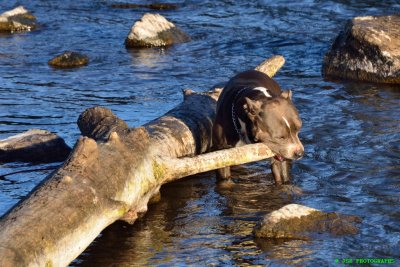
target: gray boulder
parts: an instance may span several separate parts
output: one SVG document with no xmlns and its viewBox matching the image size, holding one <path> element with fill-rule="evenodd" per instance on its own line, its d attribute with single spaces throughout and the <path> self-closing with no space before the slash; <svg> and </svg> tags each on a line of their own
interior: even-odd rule
<svg viewBox="0 0 400 267">
<path fill-rule="evenodd" d="M 190 37 L 180 29 L 171 22 L 164 17 L 158 14 L 154 14 L 146 13 L 140 20 L 134 23 L 128 36 L 125 41 L 125 46 L 128 48 L 158 47 L 173 45 L 173 44 L 186 42 L 190 41 Z"/>
<path fill-rule="evenodd" d="M 350 20 L 334 42 L 330 50 L 325 56 L 322 69 L 323 75 L 327 78 L 340 78 L 370 82 L 400 84 L 400 15 L 392 15 L 390 16 L 375 16 L 357 17 Z"/>
<path fill-rule="evenodd" d="M 13 9 L 3 13 L 0 16 L 0 32 L 9 32 L 14 33 L 12 32 L 28 31 L 32 30 L 36 28 L 36 17 L 26 10 L 22 5 Z"/>
<path fill-rule="evenodd" d="M 71 151 L 71 148 L 67 146 L 62 138 L 55 134 L 44 130 L 33 129 L 17 135 L 16 135 L 0 141 L 0 162 L 4 163 L 17 161 L 38 163 L 49 162 L 57 162 L 65 160 Z"/>
<path fill-rule="evenodd" d="M 263 219 L 256 227 L 254 231 L 256 237 L 278 239 L 295 239 L 308 240 L 319 234 L 328 233 L 334 236 L 353 234 L 358 233 L 358 229 L 353 223 L 362 221 L 358 216 L 343 215 L 333 212 L 327 213 L 308 207 L 296 204 L 289 204 L 276 211 L 274 211 L 266 215 Z"/>
</svg>

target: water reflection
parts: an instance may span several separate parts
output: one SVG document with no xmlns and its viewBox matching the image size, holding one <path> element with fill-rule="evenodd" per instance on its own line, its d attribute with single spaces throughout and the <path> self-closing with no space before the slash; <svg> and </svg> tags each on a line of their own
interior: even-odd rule
<svg viewBox="0 0 400 267">
<path fill-rule="evenodd" d="M 161 66 L 159 65 L 165 63 L 169 60 L 166 60 L 166 54 L 165 49 L 169 49 L 167 48 L 144 48 L 140 49 L 129 49 L 127 50 L 131 57 L 132 63 L 134 66 L 138 66 L 141 68 L 145 67 L 146 68 L 155 68 Z"/>
<path fill-rule="evenodd" d="M 257 264 L 259 256 L 263 251 L 258 248 L 258 244 L 254 242 L 252 232 L 255 225 L 264 213 L 288 204 L 301 194 L 300 190 L 294 186 L 272 187 L 272 176 L 266 172 L 265 168 L 249 165 L 233 168 L 234 182 L 229 187 L 215 184 L 214 172 L 198 175 L 165 185 L 161 190 L 162 198 L 160 202 L 152 205 L 145 217 L 132 226 L 122 223 L 116 223 L 105 230 L 102 234 L 72 266 L 107 266 L 115 264 L 117 266 L 135 266 L 173 264 L 183 263 L 188 264 L 201 264 L 205 262 L 210 265 L 232 264 L 236 265 Z M 269 260 L 265 260 L 260 264 L 266 264 Z M 197 251 L 201 246 L 202 252 Z M 215 189 L 210 191 L 210 187 Z"/>
<path fill-rule="evenodd" d="M 283 265 L 298 266 L 304 266 L 315 258 L 313 256 L 314 251 L 307 247 L 312 241 L 294 240 L 276 240 L 258 239 L 258 237 L 255 241 L 257 245 L 265 254 L 265 258 L 270 261 L 275 266 L 279 264 Z"/>
<path fill-rule="evenodd" d="M 195 201 L 201 198 L 206 192 L 206 187 L 195 178 L 193 179 L 188 179 L 163 187 L 161 192 L 162 198 L 160 202 L 153 205 L 151 207 L 143 219 L 139 220 L 132 226 L 122 222 L 116 223 L 107 228 L 101 235 L 78 260 L 76 266 L 111 266 L 115 264 L 117 266 L 143 266 L 147 264 L 160 264 L 169 262 L 168 255 L 174 242 L 178 242 L 181 236 L 186 234 L 183 228 L 188 223 L 193 224 L 197 222 L 188 221 L 188 213 L 197 211 L 195 203 L 187 203 L 191 200 Z"/>
</svg>

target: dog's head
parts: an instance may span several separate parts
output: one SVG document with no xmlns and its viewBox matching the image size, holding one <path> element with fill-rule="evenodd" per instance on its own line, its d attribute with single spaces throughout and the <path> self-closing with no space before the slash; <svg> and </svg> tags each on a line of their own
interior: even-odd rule
<svg viewBox="0 0 400 267">
<path fill-rule="evenodd" d="M 243 107 L 248 117 L 252 123 L 251 128 L 255 141 L 264 143 L 276 154 L 275 158 L 281 161 L 285 159 L 298 160 L 304 155 L 304 148 L 298 136 L 302 123 L 297 111 L 291 100 L 292 92 L 289 90 L 281 93 L 281 95 L 272 99 L 252 100 L 245 96 L 245 103 Z"/>
</svg>

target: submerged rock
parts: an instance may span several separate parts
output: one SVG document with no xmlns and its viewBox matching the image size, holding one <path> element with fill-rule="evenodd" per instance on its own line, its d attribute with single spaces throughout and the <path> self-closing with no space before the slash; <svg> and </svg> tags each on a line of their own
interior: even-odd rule
<svg viewBox="0 0 400 267">
<path fill-rule="evenodd" d="M 173 10 L 178 8 L 179 7 L 175 4 L 167 3 L 161 3 L 143 4 L 123 3 L 115 3 L 110 6 L 113 8 L 123 8 L 127 9 L 132 8 L 147 8 L 157 10 Z"/>
<path fill-rule="evenodd" d="M 254 231 L 256 237 L 279 239 L 297 239 L 308 240 L 317 234 L 326 233 L 332 234 L 334 236 L 358 233 L 358 228 L 352 224 L 355 222 L 361 222 L 361 220 L 358 216 L 343 215 L 333 212 L 327 213 L 308 207 L 296 204 L 289 204 L 276 211 L 274 211 L 266 215 L 263 219 L 256 227 Z"/>
<path fill-rule="evenodd" d="M 71 68 L 83 66 L 88 64 L 89 60 L 89 58 L 85 55 L 76 52 L 67 51 L 49 61 L 48 64 L 54 67 L 59 68 Z"/>
<path fill-rule="evenodd" d="M 67 146 L 62 138 L 55 134 L 44 130 L 33 129 L 17 135 L 16 135 L 0 141 L 0 162 L 12 162 L 16 161 L 41 163 L 44 162 L 57 162 L 65 160 L 71 151 L 71 148 Z"/>
<path fill-rule="evenodd" d="M 329 52 L 325 55 L 322 72 L 325 77 L 340 78 L 381 83 L 400 83 L 400 15 L 394 15 L 390 16 L 376 16 L 357 17 L 349 21 L 344 29 L 335 40 Z"/>
<path fill-rule="evenodd" d="M 186 42 L 190 41 L 190 37 L 180 29 L 170 22 L 165 18 L 158 14 L 152 14 L 146 13 L 141 19 L 141 20 L 134 23 L 128 36 L 125 41 L 125 46 L 128 48 L 135 48 L 152 47 L 167 46 L 178 43 Z"/>
<path fill-rule="evenodd" d="M 0 32 L 11 32 L 28 31 L 32 30 L 36 28 L 36 17 L 26 10 L 22 5 L 13 9 L 3 13 L 0 16 Z"/>
</svg>

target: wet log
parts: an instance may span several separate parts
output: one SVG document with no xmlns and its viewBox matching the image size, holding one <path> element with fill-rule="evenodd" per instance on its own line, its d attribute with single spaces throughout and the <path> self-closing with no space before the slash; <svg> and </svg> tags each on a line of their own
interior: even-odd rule
<svg viewBox="0 0 400 267">
<path fill-rule="evenodd" d="M 203 93 L 195 93 L 189 90 L 184 91 L 184 101 L 163 116 L 138 128 L 129 128 L 126 123 L 106 108 L 97 107 L 89 109 L 82 113 L 78 120 L 78 125 L 83 135 L 78 141 L 69 157 L 60 168 L 48 177 L 23 200 L 2 217 L 0 221 L 0 266 L 65 266 L 78 256 L 99 234 L 103 229 L 117 220 L 123 220 L 133 223 L 141 213 L 145 212 L 150 198 L 158 195 L 161 185 L 190 174 L 269 158 L 274 155 L 264 144 L 257 144 L 199 155 L 209 151 L 211 144 L 211 131 L 215 113 L 216 101 L 221 90 L 216 89 Z M 275 57 L 269 61 L 271 68 L 269 73 L 271 77 L 284 63 L 283 57 Z"/>
</svg>

